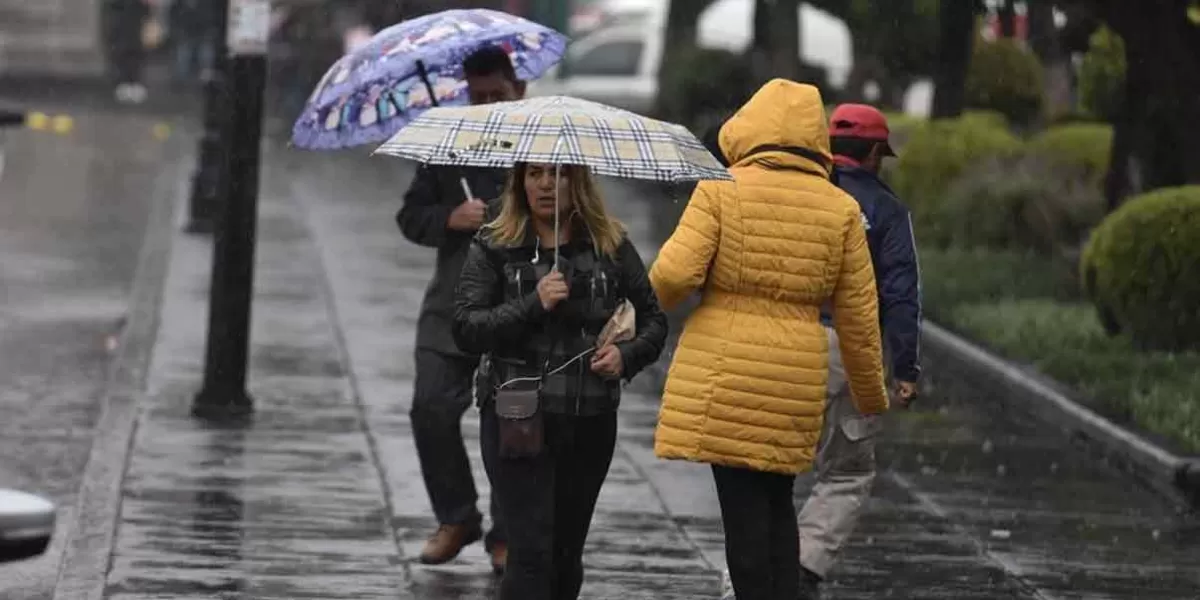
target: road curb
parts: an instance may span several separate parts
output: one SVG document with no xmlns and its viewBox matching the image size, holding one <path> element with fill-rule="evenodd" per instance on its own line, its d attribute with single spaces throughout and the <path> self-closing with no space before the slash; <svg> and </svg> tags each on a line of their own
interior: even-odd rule
<svg viewBox="0 0 1200 600">
<path fill-rule="evenodd" d="M 1180 504 L 1200 508 L 1200 458 L 1182 457 L 1107 419 L 1072 399 L 1058 388 L 1060 384 L 1014 365 L 934 323 L 926 321 L 923 328 L 923 352 L 937 364 L 938 382 L 953 381 L 985 400 L 999 403 L 1006 409 L 1025 413 L 1039 420 L 1060 427 L 1075 440 L 1098 452 L 1109 462 L 1130 473 L 1164 496 Z"/>
<path fill-rule="evenodd" d="M 66 540 L 53 595 L 53 600 L 102 600 L 120 513 L 123 480 L 133 443 L 139 409 L 145 394 L 145 384 L 159 323 L 160 308 L 174 234 L 174 215 L 181 188 L 186 181 L 183 168 L 191 161 L 181 160 L 174 166 L 159 173 L 156 188 L 160 194 L 151 212 L 130 295 L 129 317 L 121 334 L 119 350 L 110 366 L 100 415 L 71 521 L 65 531 Z"/>
</svg>

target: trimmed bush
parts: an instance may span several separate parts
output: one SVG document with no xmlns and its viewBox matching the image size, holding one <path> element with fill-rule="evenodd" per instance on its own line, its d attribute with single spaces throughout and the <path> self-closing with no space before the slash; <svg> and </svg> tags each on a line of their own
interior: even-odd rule
<svg viewBox="0 0 1200 600">
<path fill-rule="evenodd" d="M 1080 66 L 1078 84 L 1081 109 L 1095 118 L 1109 122 L 1114 121 L 1120 112 L 1123 104 L 1126 71 L 1127 67 L 1124 44 L 1121 37 L 1107 27 L 1101 27 L 1089 38 L 1089 50 L 1084 56 Z"/>
<path fill-rule="evenodd" d="M 1010 126 L 1009 118 L 997 110 L 977 109 L 970 109 L 963 112 L 958 118 L 959 121 L 971 125 L 983 127 L 991 127 L 1008 130 Z"/>
<path fill-rule="evenodd" d="M 949 235 L 944 229 L 944 219 L 938 214 L 944 204 L 944 197 L 948 189 L 971 165 L 991 159 L 1012 156 L 1020 150 L 1022 143 L 1004 127 L 996 125 L 993 118 L 979 115 L 972 115 L 957 119 L 937 120 L 914 129 L 899 159 L 892 164 L 888 171 L 888 176 L 901 200 L 909 206 L 913 215 L 914 226 L 923 244 L 945 246 L 949 241 Z"/>
<path fill-rule="evenodd" d="M 1020 157 L 993 159 L 972 166 L 948 190 L 939 215 L 944 221 L 938 225 L 952 246 L 966 249 L 977 248 L 1027 250 L 1055 257 L 1071 255 L 1082 243 L 1088 231 L 1103 219 L 1105 212 L 1104 199 L 1097 189 L 1089 184 L 1083 170 L 1046 161 L 1035 154 Z"/>
<path fill-rule="evenodd" d="M 1044 91 L 1042 68 L 1036 56 L 1015 40 L 1002 38 L 991 41 L 978 40 L 974 47 L 965 87 L 966 107 L 994 110 L 1006 116 L 1013 123 L 1022 126 L 1029 126 L 1041 116 Z"/>
<path fill-rule="evenodd" d="M 914 131 L 926 125 L 929 121 L 923 118 L 897 112 L 885 112 L 885 117 L 887 118 L 890 131 L 891 144 L 897 151 L 907 143 Z M 826 114 L 832 114 L 829 110 Z"/>
<path fill-rule="evenodd" d="M 1029 252 L 1011 251 L 920 248 L 923 240 L 917 239 L 922 279 L 923 307 L 934 320 L 950 322 L 953 308 L 961 305 L 1026 299 L 1049 298 L 1067 300 L 1078 295 L 1067 284 L 1062 272 L 1043 257 Z"/>
<path fill-rule="evenodd" d="M 1086 289 L 1108 330 L 1126 332 L 1143 348 L 1170 350 L 1200 349 L 1200 242 L 1200 186 L 1161 189 L 1133 198 L 1107 218 L 1093 233 L 1081 261 L 1082 276 Z"/>
<path fill-rule="evenodd" d="M 1040 158 L 1071 168 L 1081 169 L 1087 178 L 1099 190 L 1109 166 L 1113 134 L 1113 129 L 1111 125 L 1099 123 L 1076 123 L 1050 128 L 1029 141 L 1029 150 Z"/>
</svg>

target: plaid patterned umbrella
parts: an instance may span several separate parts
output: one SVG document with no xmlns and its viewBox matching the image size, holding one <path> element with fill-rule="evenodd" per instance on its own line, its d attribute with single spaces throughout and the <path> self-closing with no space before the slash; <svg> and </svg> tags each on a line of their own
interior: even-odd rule
<svg viewBox="0 0 1200 600">
<path fill-rule="evenodd" d="M 434 108 L 418 117 L 379 148 L 375 152 L 429 163 L 455 166 L 510 167 L 515 163 L 570 164 L 589 167 L 596 174 L 627 178 L 664 181 L 731 180 L 732 176 L 691 132 L 680 125 L 659 121 L 601 104 L 568 97 L 554 96 L 476 106 Z"/>
</svg>

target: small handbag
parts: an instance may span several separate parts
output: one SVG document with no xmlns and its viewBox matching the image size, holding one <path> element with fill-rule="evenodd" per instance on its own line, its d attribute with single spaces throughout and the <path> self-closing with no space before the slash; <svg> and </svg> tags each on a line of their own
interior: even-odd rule
<svg viewBox="0 0 1200 600">
<path fill-rule="evenodd" d="M 518 386 L 511 385 L 494 390 L 494 408 L 498 421 L 499 457 L 509 459 L 532 458 L 538 456 L 544 448 L 544 421 L 539 399 L 540 385 L 528 386 Z"/>
</svg>

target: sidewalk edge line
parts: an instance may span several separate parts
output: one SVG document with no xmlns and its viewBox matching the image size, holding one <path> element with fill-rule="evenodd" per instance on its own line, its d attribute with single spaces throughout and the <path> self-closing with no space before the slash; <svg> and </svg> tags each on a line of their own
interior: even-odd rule
<svg viewBox="0 0 1200 600">
<path fill-rule="evenodd" d="M 967 541 L 978 557 L 1007 574 L 1021 590 L 1037 600 L 1061 600 L 1059 596 L 1053 594 L 1030 581 L 1018 565 L 991 550 L 984 541 L 965 527 L 927 493 L 920 489 L 918 485 L 901 473 L 890 469 L 880 470 L 880 474 L 886 476 L 902 489 L 928 514 L 944 521 L 955 534 Z"/>
<path fill-rule="evenodd" d="M 376 433 L 370 424 L 358 376 L 354 366 L 348 343 L 341 325 L 339 308 L 329 276 L 328 265 L 310 209 L 311 196 L 293 181 L 289 181 L 288 186 L 298 209 L 302 212 L 303 222 L 313 243 L 320 269 L 321 291 L 324 298 L 339 356 L 345 367 L 345 376 L 353 398 L 361 429 L 366 439 L 385 505 L 386 516 L 384 525 L 397 553 L 397 561 L 406 587 L 412 587 L 413 577 L 409 563 L 405 560 L 403 547 L 394 525 L 396 504 L 382 465 L 382 457 Z"/>
<path fill-rule="evenodd" d="M 1144 481 L 1154 490 L 1175 503 L 1186 506 L 1186 500 L 1175 483 L 1181 468 L 1191 465 L 1200 465 L 1200 461 L 1180 457 L 1132 431 L 1126 429 L 1073 400 L 1037 377 L 965 339 L 933 323 L 925 321 L 923 339 L 938 361 L 952 364 L 950 371 L 965 371 L 983 381 L 995 384 L 990 393 L 1005 407 L 1025 412 L 1042 421 L 1061 427 L 1074 437 L 1097 450 L 1122 470 Z M 980 387 L 980 383 L 965 383 L 971 387 Z"/>
<path fill-rule="evenodd" d="M 118 353 L 110 362 L 102 402 L 102 411 L 94 428 L 95 433 L 76 500 L 71 522 L 65 532 L 66 538 L 52 597 L 56 600 L 103 600 L 119 521 L 123 483 L 134 440 L 148 373 L 159 326 L 161 304 L 173 243 L 174 214 L 186 179 L 179 176 L 188 162 L 186 153 L 179 165 L 158 174 L 155 200 L 148 222 L 129 296 L 129 317 L 121 334 Z"/>
<path fill-rule="evenodd" d="M 645 469 L 632 456 L 625 447 L 626 443 L 618 439 L 617 448 L 621 455 L 631 466 L 638 476 L 645 480 L 653 492 L 655 499 L 662 508 L 664 514 L 670 521 L 676 530 L 697 554 L 704 565 L 711 570 L 713 576 L 719 577 L 722 570 L 716 565 L 711 562 L 699 543 L 690 535 L 687 529 L 671 510 L 663 495 Z"/>
</svg>

